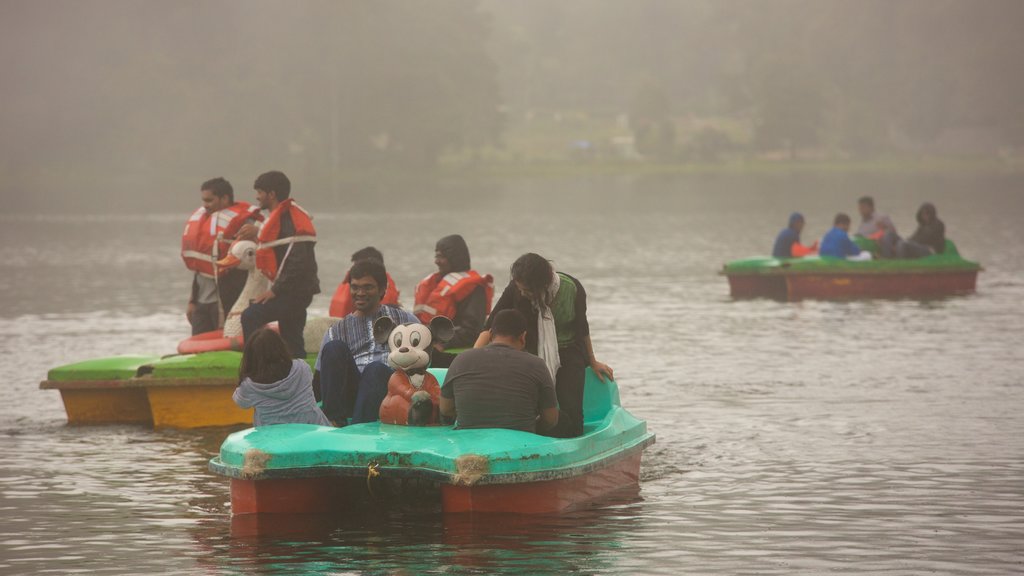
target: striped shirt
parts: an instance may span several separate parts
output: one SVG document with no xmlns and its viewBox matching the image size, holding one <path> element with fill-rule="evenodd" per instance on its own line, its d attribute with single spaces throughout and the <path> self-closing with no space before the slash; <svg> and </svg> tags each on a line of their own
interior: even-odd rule
<svg viewBox="0 0 1024 576">
<path fill-rule="evenodd" d="M 321 364 L 321 356 L 325 343 L 334 340 L 342 340 L 348 346 L 352 353 L 356 364 L 361 373 L 368 364 L 377 361 L 386 364 L 389 351 L 387 344 L 379 344 L 374 341 L 373 334 L 373 324 L 376 319 L 386 315 L 397 325 L 420 322 L 414 315 L 403 309 L 388 305 L 381 305 L 377 312 L 371 317 L 358 316 L 354 313 L 349 314 L 337 322 L 325 333 L 317 359 L 315 368 L 319 371 Z"/>
</svg>

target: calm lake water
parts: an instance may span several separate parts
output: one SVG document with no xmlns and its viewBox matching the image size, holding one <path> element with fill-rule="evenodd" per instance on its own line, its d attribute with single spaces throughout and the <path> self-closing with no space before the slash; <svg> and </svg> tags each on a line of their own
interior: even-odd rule
<svg viewBox="0 0 1024 576">
<path fill-rule="evenodd" d="M 170 353 L 189 330 L 183 314 L 190 279 L 176 252 L 186 212 L 129 216 L 0 215 L 0 372 L 6 376 L 0 419 L 0 573 L 332 574 L 681 574 L 932 574 L 1007 574 L 1024 572 L 1024 253 L 1020 221 L 1024 214 L 1024 177 L 1009 175 L 929 176 L 773 175 L 574 179 L 475 185 L 407 192 L 390 211 L 366 207 L 388 199 L 329 205 L 310 204 L 320 236 L 317 252 L 325 294 L 313 301 L 312 312 L 323 314 L 352 251 L 370 243 L 381 248 L 409 306 L 414 283 L 432 270 L 433 241 L 459 231 L 470 243 L 475 267 L 506 283 L 509 265 L 521 252 L 538 251 L 585 283 L 597 355 L 616 369 L 624 405 L 657 432 L 659 442 L 645 453 L 640 498 L 559 517 L 465 521 L 415 516 L 291 519 L 296 532 L 256 538 L 230 517 L 227 481 L 208 472 L 205 465 L 229 430 L 157 431 L 135 426 L 68 427 L 58 393 L 36 388 L 51 366 L 123 353 Z M 718 269 L 730 259 L 765 253 L 793 208 L 807 214 L 806 240 L 821 236 L 836 211 L 856 212 L 855 198 L 866 193 L 909 235 L 918 203 L 933 200 L 962 254 L 985 264 L 976 295 L 935 301 L 802 302 L 732 301 Z M 460 206 L 454 213 L 426 208 L 448 200 Z"/>
</svg>

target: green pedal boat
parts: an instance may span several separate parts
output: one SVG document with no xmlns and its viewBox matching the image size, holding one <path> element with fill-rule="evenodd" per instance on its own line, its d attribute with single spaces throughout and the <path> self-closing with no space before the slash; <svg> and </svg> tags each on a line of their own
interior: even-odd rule
<svg viewBox="0 0 1024 576">
<path fill-rule="evenodd" d="M 881 259 L 858 261 L 814 256 L 785 259 L 760 257 L 737 260 L 726 264 L 720 273 L 728 278 L 731 296 L 736 299 L 757 298 L 769 298 L 786 301 L 809 299 L 842 300 L 873 298 L 935 298 L 972 293 L 976 290 L 977 274 L 983 269 L 979 264 L 962 258 L 953 242 L 947 239 L 945 252 L 917 259 Z M 863 249 L 877 253 L 877 245 L 872 241 L 857 237 L 856 242 Z"/>
<path fill-rule="evenodd" d="M 241 352 L 219 351 L 199 354 L 174 355 L 165 357 L 151 356 L 122 356 L 84 361 L 51 369 L 39 388 L 60 391 L 69 424 L 142 424 L 156 427 L 189 428 L 251 424 L 253 410 L 239 408 L 231 398 L 237 384 Z M 316 356 L 310 356 L 306 359 L 312 364 Z"/>
<path fill-rule="evenodd" d="M 408 508 L 438 510 L 448 513 L 473 512 L 532 514 L 558 512 L 590 505 L 614 494 L 638 490 L 641 452 L 656 440 L 643 422 L 621 407 L 616 383 L 601 380 L 588 369 L 584 396 L 585 434 L 577 438 L 557 439 L 519 431 L 499 429 L 456 430 L 449 426 L 413 427 L 375 423 L 359 424 L 336 428 L 299 424 L 277 425 L 244 430 L 230 435 L 208 467 L 214 472 L 230 478 L 233 515 L 322 513 L 376 501 Z M 447 370 L 430 369 L 442 383 Z"/>
</svg>

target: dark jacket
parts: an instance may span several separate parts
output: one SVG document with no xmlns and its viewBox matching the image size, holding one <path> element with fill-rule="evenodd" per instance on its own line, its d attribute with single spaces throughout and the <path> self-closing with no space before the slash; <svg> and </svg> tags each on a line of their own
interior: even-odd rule
<svg viewBox="0 0 1024 576">
<path fill-rule="evenodd" d="M 297 242 L 291 245 L 292 251 L 288 253 L 289 244 L 273 247 L 279 265 L 283 264 L 272 286 L 273 293 L 278 296 L 283 295 L 301 297 L 311 296 L 320 292 L 318 269 L 313 242 Z M 286 238 L 295 235 L 295 226 L 290 214 L 286 210 L 281 217 L 279 238 Z"/>
<path fill-rule="evenodd" d="M 929 203 L 923 203 L 919 209 L 916 216 L 918 227 L 909 240 L 913 242 L 927 246 L 932 249 L 935 253 L 940 254 L 944 252 L 945 248 L 945 227 L 943 222 L 937 218 L 936 210 L 933 204 Z M 930 217 L 929 221 L 925 222 L 923 217 L 927 213 Z"/>
<path fill-rule="evenodd" d="M 530 300 L 521 296 L 514 282 L 510 282 L 506 287 L 494 307 L 485 325 L 485 329 L 490 329 L 495 315 L 502 310 L 509 309 L 515 309 L 521 312 L 527 320 L 526 345 L 526 350 L 533 354 L 538 354 L 538 327 L 537 318 L 538 314 Z M 590 335 L 587 313 L 586 293 L 581 283 L 574 277 L 561 273 L 575 284 L 576 291 L 573 305 L 574 311 L 572 323 L 575 334 L 574 341 L 560 351 L 564 359 L 567 349 L 575 353 L 579 353 L 586 363 L 588 356 L 584 339 Z"/>
</svg>

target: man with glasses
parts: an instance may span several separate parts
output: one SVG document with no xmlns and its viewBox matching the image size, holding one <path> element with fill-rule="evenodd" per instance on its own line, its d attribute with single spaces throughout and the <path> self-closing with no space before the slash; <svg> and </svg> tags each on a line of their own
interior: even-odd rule
<svg viewBox="0 0 1024 576">
<path fill-rule="evenodd" d="M 336 323 L 326 332 L 317 358 L 316 369 L 320 386 L 324 413 L 336 426 L 345 426 L 351 418 L 351 424 L 377 421 L 380 404 L 387 394 L 387 383 L 394 370 L 387 365 L 388 346 L 374 341 L 373 324 L 381 316 L 387 316 L 397 325 L 419 322 L 416 317 L 403 309 L 380 303 L 387 288 L 387 273 L 383 264 L 377 260 L 368 259 L 355 262 L 349 273 L 349 288 L 355 310 Z"/>
</svg>

